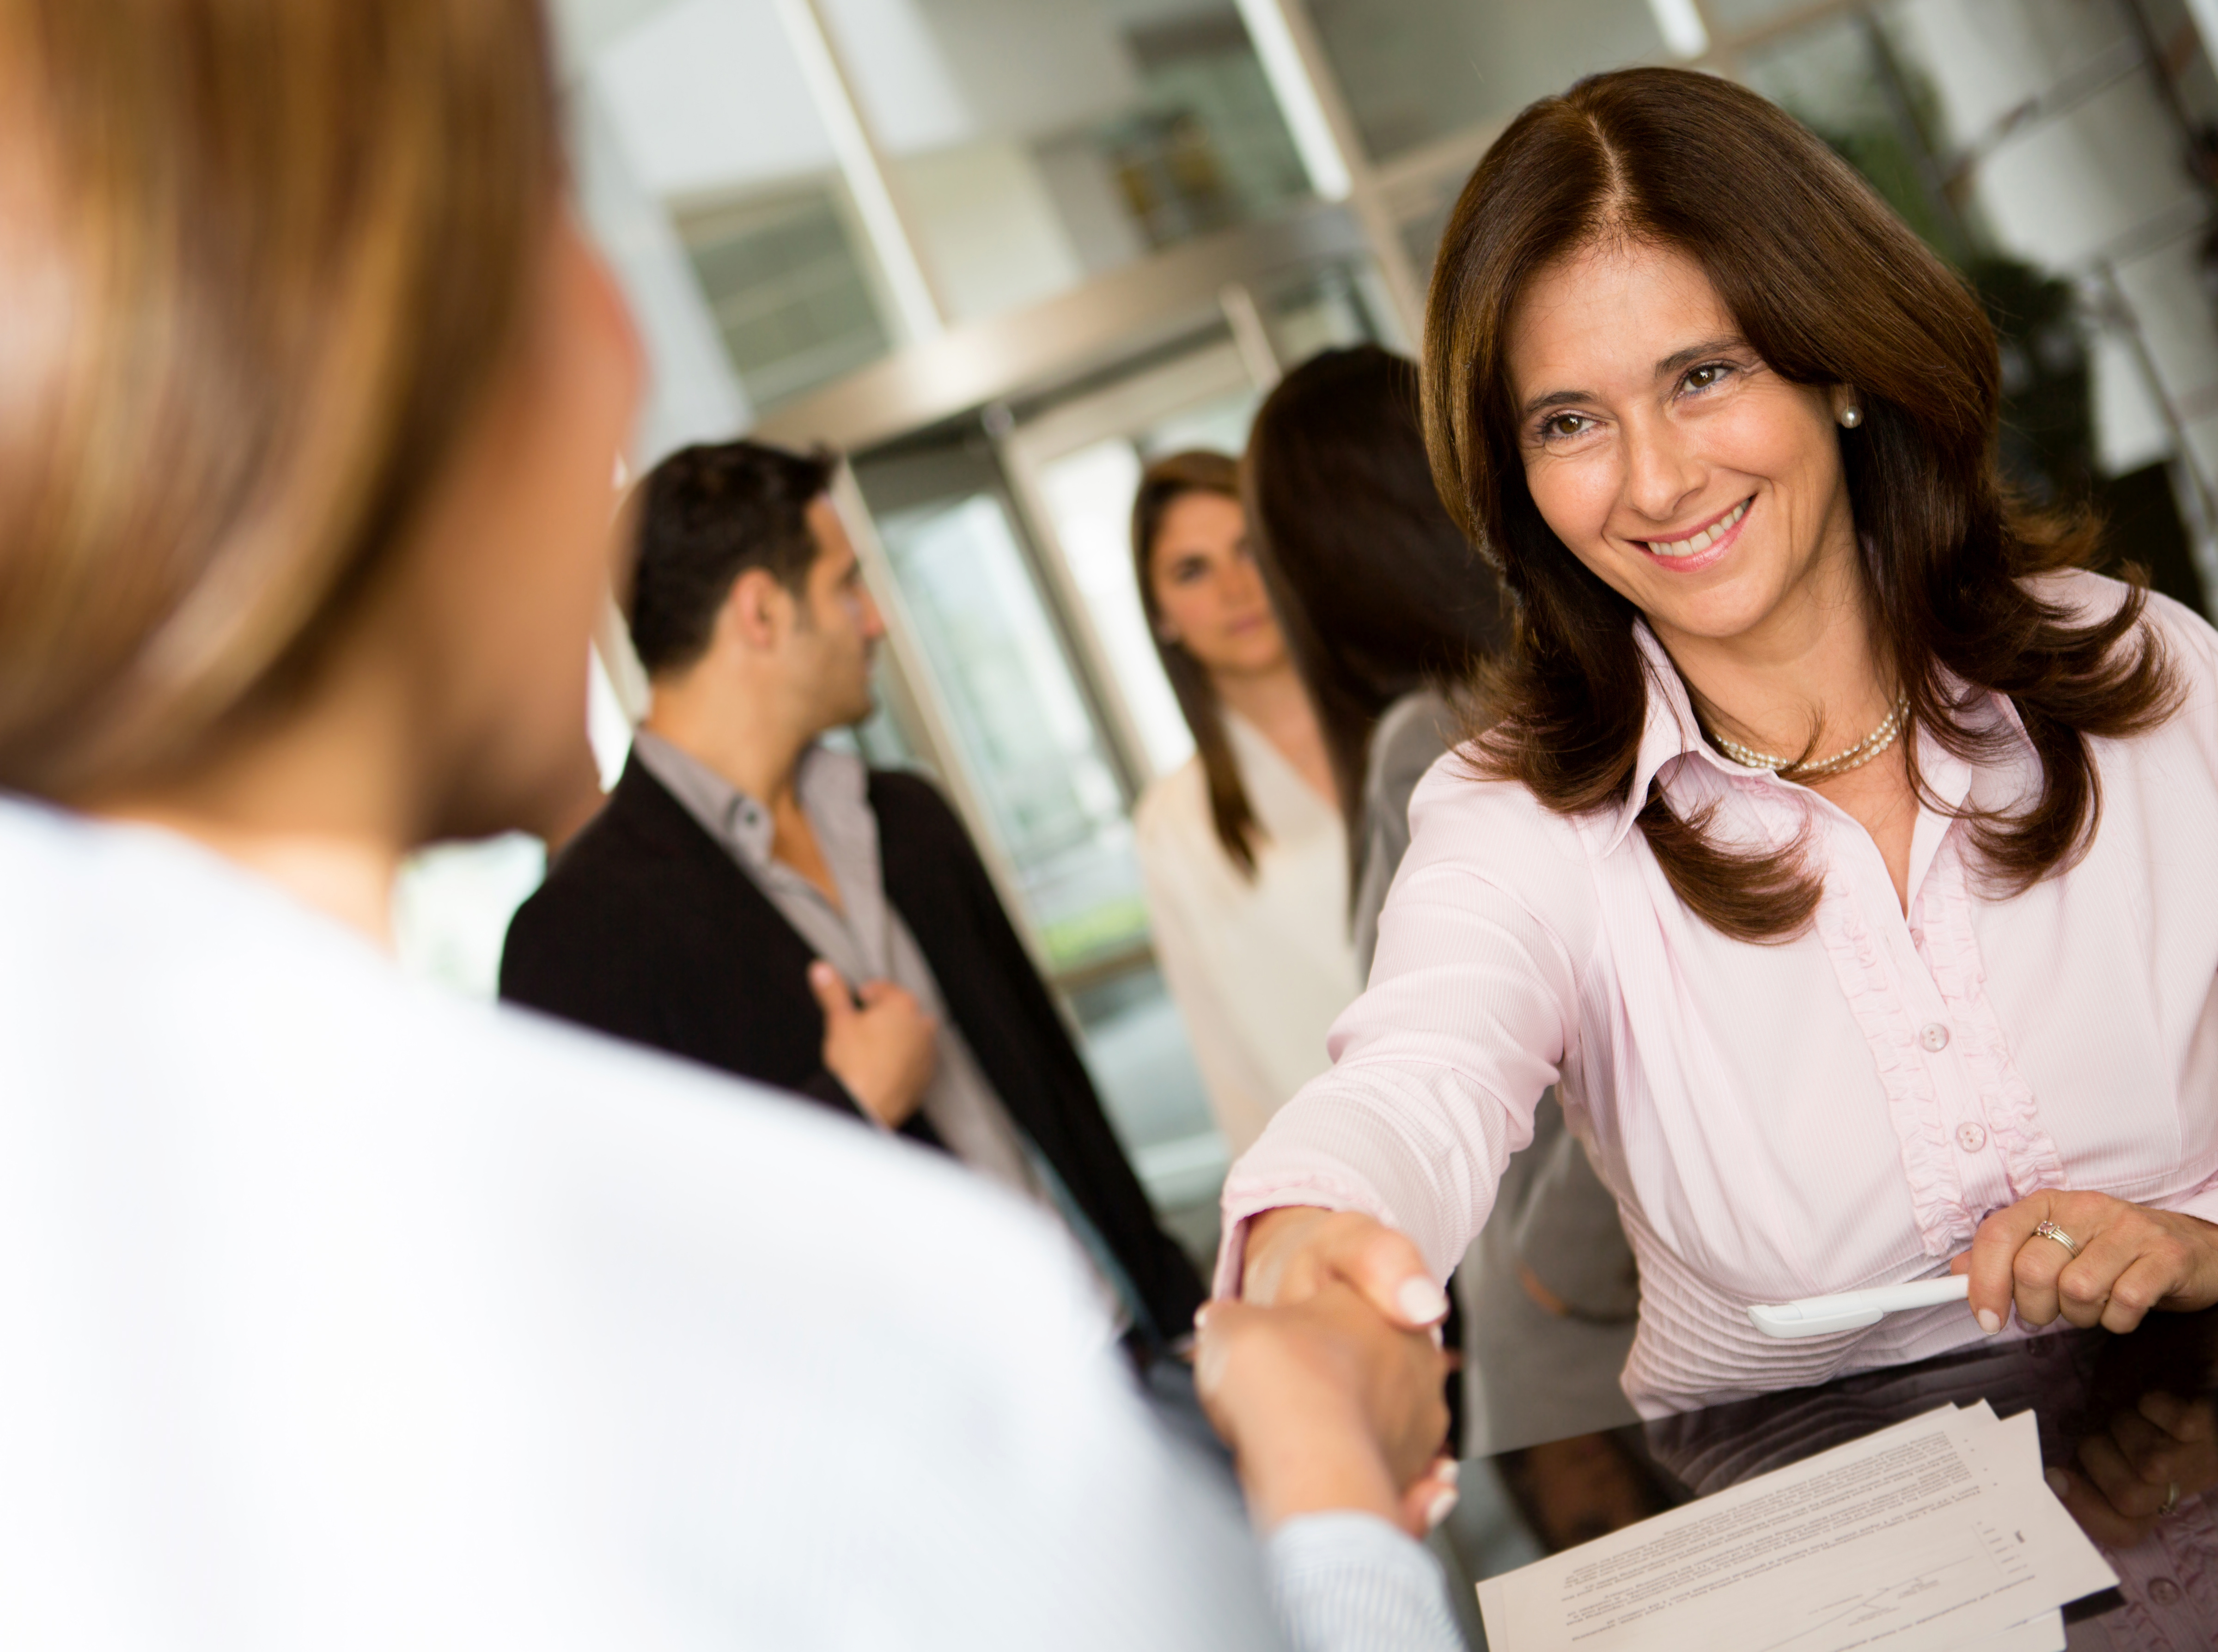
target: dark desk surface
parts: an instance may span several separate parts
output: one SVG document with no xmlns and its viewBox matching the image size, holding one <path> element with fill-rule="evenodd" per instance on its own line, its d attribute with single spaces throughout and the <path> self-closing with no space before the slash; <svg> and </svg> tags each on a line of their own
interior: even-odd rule
<svg viewBox="0 0 2218 1652">
<path fill-rule="evenodd" d="M 2134 1649 L 2134 1652 L 2211 1652 L 2218 1647 L 2218 1309 L 2191 1315 L 2155 1315 L 2129 1337 L 2076 1331 L 1979 1346 L 1921 1364 L 1857 1374 L 1837 1381 L 1470 1460 L 1464 1467 L 1465 1500 L 1434 1543 L 1450 1565 L 1474 1646 L 1482 1646 L 1470 1585 L 1942 1405 L 1986 1400 L 1998 1416 L 2035 1411 L 2044 1465 L 2079 1466 L 2079 1450 L 2153 1391 L 2196 1401 L 2211 1440 L 2190 1455 L 2208 1469 L 2187 1470 L 2178 1509 L 2130 1547 L 2102 1544 L 2122 1586 L 2066 1609 L 2072 1649 Z"/>
</svg>

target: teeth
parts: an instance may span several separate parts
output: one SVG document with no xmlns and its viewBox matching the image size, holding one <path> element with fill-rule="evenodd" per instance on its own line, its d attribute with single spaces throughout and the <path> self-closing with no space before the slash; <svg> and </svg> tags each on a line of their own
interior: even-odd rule
<svg viewBox="0 0 2218 1652">
<path fill-rule="evenodd" d="M 1690 556 L 1707 549 L 1732 529 L 1744 515 L 1750 501 L 1744 500 L 1725 517 L 1707 529 L 1685 539 L 1673 541 L 1650 541 L 1645 542 L 1652 554 L 1669 558 Z"/>
</svg>

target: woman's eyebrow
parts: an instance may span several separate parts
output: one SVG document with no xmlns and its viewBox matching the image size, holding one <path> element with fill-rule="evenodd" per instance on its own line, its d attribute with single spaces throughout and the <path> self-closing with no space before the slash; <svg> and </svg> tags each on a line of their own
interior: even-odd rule
<svg viewBox="0 0 2218 1652">
<path fill-rule="evenodd" d="M 1693 344 L 1658 361 L 1654 370 L 1657 377 L 1673 376 L 1701 358 L 1745 347 L 1745 340 L 1738 336 L 1725 336 Z"/>
<path fill-rule="evenodd" d="M 1558 390 L 1543 394 L 1526 402 L 1521 410 L 1521 417 L 1528 417 L 1551 407 L 1589 402 L 1598 399 L 1591 392 L 1575 390 Z"/>
<path fill-rule="evenodd" d="M 1746 347 L 1746 341 L 1735 334 L 1698 342 L 1657 361 L 1654 370 L 1657 377 L 1672 376 L 1704 357 Z M 1539 395 L 1522 405 L 1521 417 L 1529 417 L 1549 408 L 1597 400 L 1594 393 L 1582 390 L 1558 390 Z"/>
</svg>

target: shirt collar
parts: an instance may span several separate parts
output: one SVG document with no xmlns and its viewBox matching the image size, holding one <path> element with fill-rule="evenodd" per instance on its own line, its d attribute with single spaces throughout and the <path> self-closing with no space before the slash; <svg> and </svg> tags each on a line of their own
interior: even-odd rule
<svg viewBox="0 0 2218 1652">
<path fill-rule="evenodd" d="M 1683 682 L 1666 651 L 1643 619 L 1635 618 L 1633 627 L 1646 687 L 1645 723 L 1630 788 L 1609 820 L 1603 853 L 1614 852 L 1631 831 L 1647 799 L 1650 785 L 1668 766 L 1684 758 L 1703 758 L 1726 773 L 1744 776 L 1756 772 L 1729 764 L 1709 748 L 1703 736 Z"/>
<path fill-rule="evenodd" d="M 635 750 L 641 762 L 709 835 L 740 857 L 753 870 L 766 869 L 771 863 L 776 826 L 767 807 L 731 783 L 700 759 L 647 728 L 635 734 Z M 867 772 L 859 761 L 814 744 L 801 754 L 796 777 L 796 798 L 820 835 L 849 836 L 843 828 L 866 806 Z"/>
<path fill-rule="evenodd" d="M 1744 768 L 1718 753 L 1704 737 L 1684 682 L 1664 647 L 1643 618 L 1636 618 L 1633 627 L 1648 688 L 1645 723 L 1632 783 L 1624 800 L 1608 818 L 1603 853 L 1613 852 L 1630 832 L 1646 801 L 1651 783 L 1682 758 L 1703 762 L 1725 777 L 1796 790 L 1770 771 Z M 1943 803 L 1955 807 L 1970 792 L 1973 768 L 1919 732 L 1918 763 L 1928 783 Z M 2019 746 L 2029 752 L 2031 744 L 2015 707 L 2007 696 L 1992 692 L 1984 696 L 1987 713 L 2013 733 Z M 1964 684 L 1944 671 L 1942 692 L 1961 699 Z"/>
</svg>

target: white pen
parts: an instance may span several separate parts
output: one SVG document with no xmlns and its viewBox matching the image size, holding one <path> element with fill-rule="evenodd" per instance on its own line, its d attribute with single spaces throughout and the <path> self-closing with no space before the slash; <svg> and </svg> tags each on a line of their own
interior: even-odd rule
<svg viewBox="0 0 2218 1652">
<path fill-rule="evenodd" d="M 1747 1312 L 1755 1327 L 1776 1339 L 1803 1338 L 1843 1331 L 1875 1324 L 1885 1314 L 1967 1299 L 1969 1278 L 1966 1273 L 1809 1298 L 1781 1304 L 1751 1306 Z"/>
</svg>

